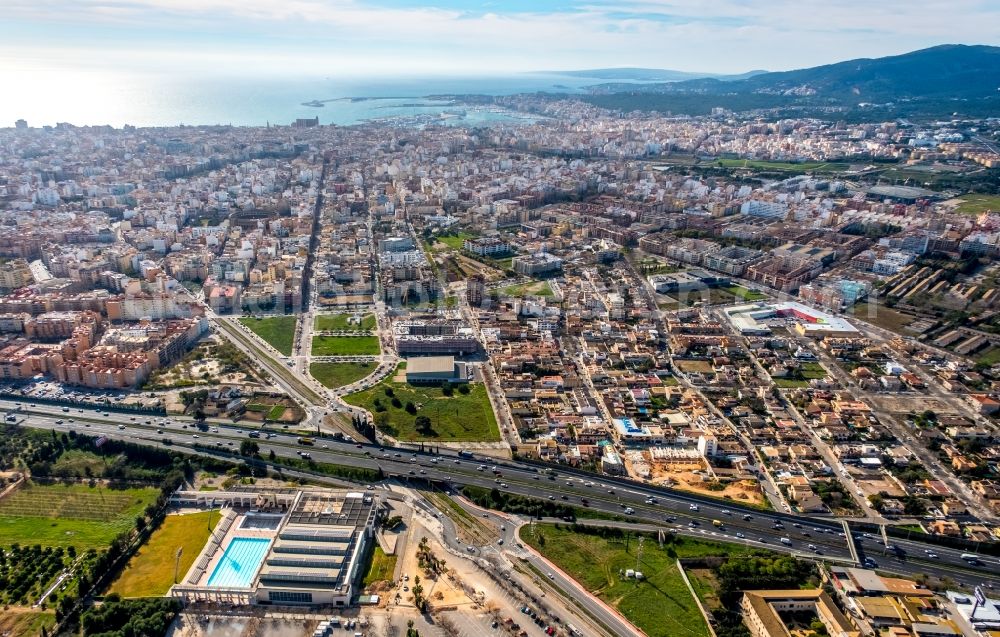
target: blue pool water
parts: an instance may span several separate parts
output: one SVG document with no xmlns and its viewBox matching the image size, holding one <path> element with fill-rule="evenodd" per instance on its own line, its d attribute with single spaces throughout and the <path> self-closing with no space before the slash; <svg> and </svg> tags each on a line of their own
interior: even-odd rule
<svg viewBox="0 0 1000 637">
<path fill-rule="evenodd" d="M 231 541 L 220 560 L 215 567 L 207 583 L 208 586 L 227 587 L 249 587 L 252 583 L 255 576 L 269 548 L 270 540 L 265 538 L 251 538 L 235 537 Z"/>
</svg>

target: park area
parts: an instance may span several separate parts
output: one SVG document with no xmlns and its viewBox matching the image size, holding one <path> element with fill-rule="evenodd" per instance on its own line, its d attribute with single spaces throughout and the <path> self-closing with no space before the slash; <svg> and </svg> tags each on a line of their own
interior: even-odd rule
<svg viewBox="0 0 1000 637">
<path fill-rule="evenodd" d="M 676 563 L 677 558 L 693 558 L 711 556 L 725 556 L 744 549 L 736 545 L 707 542 L 676 536 L 662 547 L 652 538 L 647 538 L 642 547 L 641 557 L 636 560 L 640 544 L 636 535 L 608 530 L 607 537 L 587 532 L 577 532 L 565 525 L 536 524 L 522 527 L 520 534 L 522 541 L 532 546 L 593 594 L 615 608 L 648 635 L 709 636 L 709 630 L 693 596 L 682 579 Z M 639 570 L 646 577 L 642 582 L 622 575 L 629 569 Z"/>
<path fill-rule="evenodd" d="M 316 331 L 358 331 L 369 332 L 376 327 L 376 319 L 374 314 L 367 314 L 363 315 L 344 313 L 339 314 L 323 315 L 316 316 L 314 323 Z"/>
<path fill-rule="evenodd" d="M 376 370 L 377 364 L 373 362 L 362 362 L 328 363 L 319 362 L 310 364 L 310 374 L 327 388 L 334 388 L 349 385 L 368 376 Z"/>
<path fill-rule="evenodd" d="M 292 354 L 297 317 L 293 316 L 274 316 L 263 318 L 256 318 L 248 317 L 239 319 L 240 323 L 252 331 L 282 354 L 287 356 Z"/>
<path fill-rule="evenodd" d="M 380 353 L 379 339 L 375 336 L 314 336 L 312 342 L 312 356 L 345 356 L 376 355 Z"/>
<path fill-rule="evenodd" d="M 99 483 L 92 487 L 85 484 L 61 484 L 43 485 L 27 483 L 0 502 L 0 546 L 29 542 L 45 546 L 62 547 L 74 546 L 78 551 L 90 548 L 103 549 L 120 533 L 133 527 L 137 516 L 143 513 L 148 505 L 155 503 L 159 491 L 154 488 L 113 489 Z"/>
<path fill-rule="evenodd" d="M 174 581 L 174 573 L 178 548 L 182 550 L 177 576 L 181 579 L 199 554 L 210 534 L 209 524 L 219 520 L 219 514 L 214 511 L 201 512 L 166 516 L 160 526 L 152 534 L 148 540 L 129 561 L 124 571 L 112 585 L 108 593 L 116 593 L 123 597 L 148 597 L 165 595 Z"/>
<path fill-rule="evenodd" d="M 462 385 L 451 387 L 415 385 L 387 380 L 367 390 L 346 396 L 344 400 L 352 405 L 364 407 L 374 414 L 376 427 L 393 437 L 402 440 L 431 440 L 461 442 L 476 441 L 495 441 L 500 439 L 499 429 L 485 387 L 481 384 Z M 417 420 L 422 416 L 428 421 Z"/>
</svg>

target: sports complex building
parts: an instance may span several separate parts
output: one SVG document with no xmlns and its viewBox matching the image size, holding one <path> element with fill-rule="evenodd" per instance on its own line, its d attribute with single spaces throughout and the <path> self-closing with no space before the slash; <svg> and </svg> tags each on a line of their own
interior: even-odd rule
<svg viewBox="0 0 1000 637">
<path fill-rule="evenodd" d="M 228 491 L 208 492 L 178 491 L 172 498 L 176 505 L 189 508 L 221 509 L 210 538 L 188 571 L 170 590 L 170 596 L 189 602 L 218 602 L 234 604 L 256 604 L 345 606 L 351 603 L 367 555 L 374 539 L 374 525 L 382 506 L 371 493 L 340 490 L 283 488 L 259 489 L 248 487 Z"/>
<path fill-rule="evenodd" d="M 813 338 L 836 337 L 851 337 L 860 335 L 860 331 L 843 318 L 809 307 L 797 302 L 784 302 L 782 303 L 758 303 L 727 307 L 722 312 L 734 328 L 743 335 L 770 335 L 772 325 L 785 327 L 789 327 L 799 335 Z"/>
</svg>

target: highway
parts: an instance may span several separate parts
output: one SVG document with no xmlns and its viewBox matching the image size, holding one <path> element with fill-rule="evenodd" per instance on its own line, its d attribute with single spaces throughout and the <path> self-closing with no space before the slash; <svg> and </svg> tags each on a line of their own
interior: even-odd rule
<svg viewBox="0 0 1000 637">
<path fill-rule="evenodd" d="M 312 448 L 297 444 L 297 435 L 281 429 L 262 429 L 274 437 L 256 439 L 265 458 L 272 449 L 278 457 L 293 458 L 306 451 L 314 461 L 376 469 L 403 481 L 427 480 L 459 489 L 465 485 L 502 489 L 507 492 L 610 513 L 641 522 L 654 522 L 674 532 L 733 542 L 821 559 L 845 561 L 852 559 L 839 522 L 770 511 L 753 510 L 720 501 L 554 465 L 551 473 L 524 463 L 463 458 L 449 452 L 441 455 L 321 439 Z M 187 451 L 197 445 L 235 452 L 249 431 L 248 427 L 209 422 L 218 432 L 198 430 L 191 419 L 125 413 L 73 406 L 68 413 L 58 406 L 32 404 L 30 400 L 0 399 L 0 411 L 15 414 L 22 425 L 42 429 L 55 429 L 161 447 L 169 439 L 171 447 Z M 882 570 L 912 576 L 920 573 L 949 578 L 962 584 L 1000 587 L 1000 558 L 984 555 L 978 565 L 970 565 L 960 558 L 962 551 L 913 540 L 891 540 L 906 553 L 903 559 L 887 553 L 877 537 L 858 539 L 859 555 L 874 558 Z M 711 521 L 720 520 L 724 526 L 717 530 Z M 784 536 L 792 543 L 786 546 L 778 540 Z M 635 512 L 626 515 L 626 507 Z"/>
</svg>

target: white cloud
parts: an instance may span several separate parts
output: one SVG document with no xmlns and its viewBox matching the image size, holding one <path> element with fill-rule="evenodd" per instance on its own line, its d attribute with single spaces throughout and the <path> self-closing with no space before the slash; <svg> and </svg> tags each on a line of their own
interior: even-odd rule
<svg viewBox="0 0 1000 637">
<path fill-rule="evenodd" d="M 953 40 L 959 33 L 965 42 L 999 43 L 1000 3 L 965 0 L 944 3 L 936 0 L 774 0 L 770 1 L 584 0 L 572 11 L 543 11 L 512 13 L 473 13 L 432 7 L 388 8 L 359 0 L 12 0 L 5 9 L 7 18 L 24 23 L 75 25 L 102 33 L 100 38 L 63 44 L 19 37 L 13 28 L 2 46 L 11 57 L 32 53 L 56 62 L 59 58 L 128 67 L 184 64 L 204 70 L 206 60 L 223 67 L 300 68 L 304 58 L 361 72 L 449 72 L 460 73 L 611 66 L 644 66 L 734 73 L 752 68 L 787 69 L 857 57 L 886 55 Z M 138 47 L 135 41 L 148 32 L 148 42 Z M 67 49 L 64 56 L 51 48 L 57 44 Z"/>
</svg>

